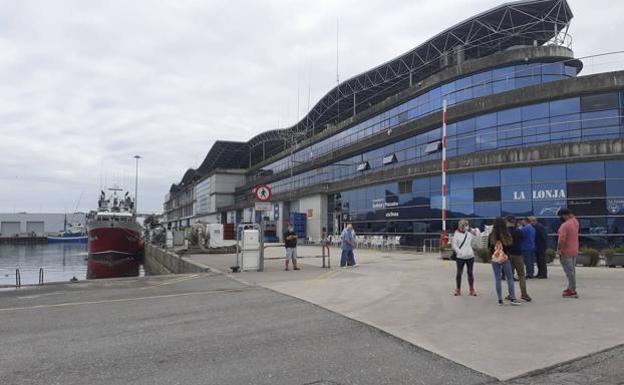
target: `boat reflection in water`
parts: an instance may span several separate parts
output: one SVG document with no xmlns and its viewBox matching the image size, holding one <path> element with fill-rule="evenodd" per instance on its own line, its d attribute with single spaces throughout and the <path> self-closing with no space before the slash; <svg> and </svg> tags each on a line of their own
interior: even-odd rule
<svg viewBox="0 0 624 385">
<path fill-rule="evenodd" d="M 111 278 L 120 277 L 134 277 L 139 276 L 140 266 L 142 263 L 142 259 L 138 256 L 123 255 L 112 253 L 104 253 L 100 254 L 89 254 L 87 262 L 87 279 Z"/>
<path fill-rule="evenodd" d="M 141 237 L 141 229 L 136 220 L 136 214 L 134 210 L 134 202 L 127 193 L 122 197 L 117 197 L 117 192 L 122 190 L 118 188 L 111 188 L 112 195 L 108 198 L 102 190 L 98 205 L 98 210 L 90 212 L 87 219 L 88 249 L 87 279 L 102 278 L 129 277 L 139 275 L 139 268 L 142 263 L 144 246 Z"/>
</svg>

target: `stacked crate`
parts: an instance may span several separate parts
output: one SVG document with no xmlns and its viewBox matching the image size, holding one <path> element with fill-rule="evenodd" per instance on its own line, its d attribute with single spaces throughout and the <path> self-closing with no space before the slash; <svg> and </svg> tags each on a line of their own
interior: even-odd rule
<svg viewBox="0 0 624 385">
<path fill-rule="evenodd" d="M 304 213 L 290 212 L 290 222 L 294 226 L 294 231 L 299 239 L 306 239 L 307 235 L 307 215 Z"/>
<path fill-rule="evenodd" d="M 236 234 L 235 225 L 233 224 L 229 224 L 229 223 L 223 225 L 223 239 L 226 240 L 235 240 L 236 238 Z"/>
</svg>

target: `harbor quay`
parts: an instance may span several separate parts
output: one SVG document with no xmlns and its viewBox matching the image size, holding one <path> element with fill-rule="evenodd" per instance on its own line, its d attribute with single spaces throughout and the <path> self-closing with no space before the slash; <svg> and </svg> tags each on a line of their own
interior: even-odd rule
<svg viewBox="0 0 624 385">
<path fill-rule="evenodd" d="M 332 268 L 323 268 L 320 246 L 300 246 L 300 271 L 283 271 L 283 248 L 267 248 L 264 272 L 226 273 L 236 254 L 187 254 L 183 257 L 198 272 L 44 285 L 0 290 L 0 315 L 3 319 L 0 355 L 4 383 L 123 384 L 196 384 L 392 384 L 396 383 L 457 384 L 552 384 L 617 383 L 624 375 L 622 338 L 620 332 L 624 301 L 616 294 L 624 289 L 624 270 L 601 267 L 578 267 L 578 282 L 584 296 L 577 300 L 561 299 L 560 291 L 565 280 L 559 266 L 551 265 L 550 279 L 529 281 L 529 288 L 534 300 L 519 307 L 497 306 L 490 264 L 475 264 L 477 297 L 451 295 L 455 273 L 452 264 L 435 254 L 400 250 L 361 249 L 356 252 L 358 268 L 340 269 L 337 247 L 330 250 Z"/>
</svg>

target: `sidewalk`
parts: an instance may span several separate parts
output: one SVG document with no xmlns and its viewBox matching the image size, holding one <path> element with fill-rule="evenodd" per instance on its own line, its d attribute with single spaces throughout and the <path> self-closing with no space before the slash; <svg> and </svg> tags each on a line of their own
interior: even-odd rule
<svg viewBox="0 0 624 385">
<path fill-rule="evenodd" d="M 551 266 L 549 280 L 530 280 L 527 289 L 534 300 L 519 307 L 498 306 L 494 290 L 493 276 L 490 265 L 477 263 L 475 269 L 478 297 L 453 296 L 455 263 L 439 260 L 435 254 L 418 254 L 400 251 L 356 250 L 356 257 L 360 266 L 356 268 L 342 269 L 338 266 L 339 249 L 332 249 L 332 269 L 321 269 L 321 258 L 310 258 L 320 254 L 320 247 L 299 247 L 302 271 L 283 271 L 283 260 L 267 260 L 264 273 L 248 272 L 233 275 L 239 279 L 299 298 L 378 328 L 407 341 L 464 365 L 503 380 L 580 357 L 624 343 L 624 334 L 621 329 L 624 312 L 624 269 L 592 268 L 577 268 L 580 299 L 561 299 L 561 292 L 565 287 L 565 277 L 559 266 Z M 192 260 L 227 272 L 234 261 L 234 255 L 192 255 Z M 279 257 L 284 249 L 267 249 L 266 257 Z"/>
</svg>

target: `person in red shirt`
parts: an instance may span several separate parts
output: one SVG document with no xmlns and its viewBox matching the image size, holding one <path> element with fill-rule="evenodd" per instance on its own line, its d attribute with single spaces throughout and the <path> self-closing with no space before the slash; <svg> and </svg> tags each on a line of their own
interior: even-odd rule
<svg viewBox="0 0 624 385">
<path fill-rule="evenodd" d="M 562 296 L 565 298 L 578 298 L 578 294 L 576 290 L 576 282 L 575 271 L 576 261 L 579 251 L 579 223 L 571 211 L 566 208 L 559 210 L 558 215 L 563 222 L 558 231 L 558 238 L 557 253 L 560 259 L 560 262 L 568 280 L 568 288 L 564 290 Z"/>
</svg>

